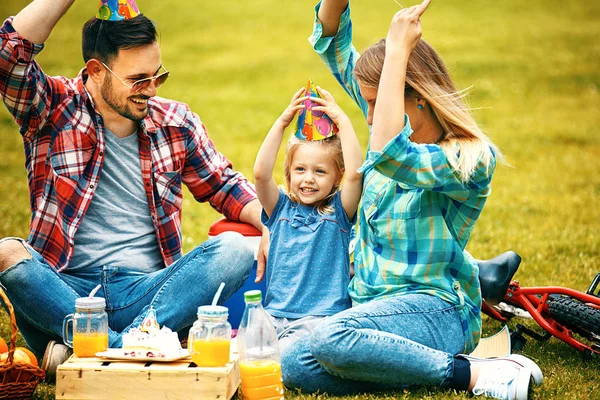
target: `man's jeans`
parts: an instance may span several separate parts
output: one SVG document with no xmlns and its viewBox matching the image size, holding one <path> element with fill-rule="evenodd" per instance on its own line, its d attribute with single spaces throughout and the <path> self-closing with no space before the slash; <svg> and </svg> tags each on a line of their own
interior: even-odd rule
<svg viewBox="0 0 600 400">
<path fill-rule="evenodd" d="M 318 391 L 340 395 L 405 388 L 412 385 L 446 386 L 453 375 L 453 355 L 463 351 L 465 343 L 463 330 L 456 307 L 438 298 L 423 294 L 411 294 L 373 301 L 344 311 L 326 319 L 309 336 L 294 343 L 282 353 L 282 369 L 284 384 L 310 393 Z"/>
<path fill-rule="evenodd" d="M 109 347 L 122 347 L 121 334 L 140 325 L 151 305 L 156 311 L 158 323 L 183 334 L 196 320 L 197 306 L 210 304 L 221 282 L 226 282 L 220 300 L 221 304 L 240 288 L 249 276 L 254 260 L 253 252 L 244 242 L 242 236 L 236 233 L 226 232 L 201 244 L 168 267 L 152 273 L 143 273 L 120 267 L 103 266 L 92 273 L 73 275 L 68 270 L 59 273 L 47 264 L 41 255 L 20 239 L 33 258 L 22 260 L 0 274 L 0 282 L 14 307 L 18 326 L 29 347 L 39 355 L 43 354 L 48 341 L 54 339 L 62 342 L 62 325 L 65 315 L 75 312 L 75 299 L 88 295 L 99 283 L 102 287 L 96 295 L 106 299 L 109 322 Z"/>
</svg>

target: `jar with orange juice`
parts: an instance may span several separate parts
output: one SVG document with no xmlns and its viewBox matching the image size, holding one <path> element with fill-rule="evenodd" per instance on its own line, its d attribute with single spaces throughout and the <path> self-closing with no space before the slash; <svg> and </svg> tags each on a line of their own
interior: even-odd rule
<svg viewBox="0 0 600 400">
<path fill-rule="evenodd" d="M 260 290 L 254 290 L 243 293 L 246 306 L 237 336 L 240 359 L 240 371 L 242 391 L 243 400 L 284 399 L 284 392 L 279 353 L 279 346 L 276 332 L 271 318 L 262 305 L 262 294 Z"/>
<path fill-rule="evenodd" d="M 63 322 L 63 340 L 65 344 L 73 348 L 74 354 L 78 357 L 95 357 L 96 353 L 104 351 L 108 349 L 108 317 L 105 309 L 106 303 L 104 298 L 98 297 L 83 297 L 76 299 L 75 305 L 76 312 L 66 316 Z M 68 328 L 72 324 L 72 331 Z"/>
<path fill-rule="evenodd" d="M 223 366 L 230 361 L 230 342 L 232 331 L 231 326 L 227 320 L 228 316 L 228 308 L 221 306 L 199 306 L 197 313 L 198 319 L 193 325 L 189 332 L 188 341 L 188 348 L 193 362 L 200 367 L 214 367 Z"/>
</svg>

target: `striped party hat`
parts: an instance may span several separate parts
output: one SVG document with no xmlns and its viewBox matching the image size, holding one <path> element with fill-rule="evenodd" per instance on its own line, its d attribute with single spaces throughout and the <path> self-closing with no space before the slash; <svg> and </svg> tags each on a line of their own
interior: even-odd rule
<svg viewBox="0 0 600 400">
<path fill-rule="evenodd" d="M 140 14 L 138 7 L 134 0 L 101 0 L 99 6 L 96 16 L 97 19 L 111 21 L 118 21 L 127 20 L 135 17 Z"/>
<path fill-rule="evenodd" d="M 338 132 L 338 127 L 326 114 L 321 111 L 312 110 L 312 107 L 318 105 L 318 104 L 310 100 L 311 97 L 321 97 L 318 92 L 313 82 L 309 79 L 306 90 L 305 95 L 310 97 L 304 102 L 305 108 L 299 113 L 297 121 L 297 126 L 295 134 L 299 139 L 310 141 L 316 141 L 325 139 L 332 136 Z"/>
</svg>

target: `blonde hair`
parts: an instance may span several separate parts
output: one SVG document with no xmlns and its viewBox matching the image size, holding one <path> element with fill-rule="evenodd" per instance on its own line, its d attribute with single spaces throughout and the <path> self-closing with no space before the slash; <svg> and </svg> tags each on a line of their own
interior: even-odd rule
<svg viewBox="0 0 600 400">
<path fill-rule="evenodd" d="M 466 92 L 457 90 L 450 77 L 446 67 L 437 52 L 427 43 L 421 39 L 409 57 L 405 82 L 405 98 L 414 97 L 423 98 L 429 105 L 434 115 L 439 122 L 444 132 L 439 142 L 451 165 L 458 173 L 463 182 L 468 182 L 476 170 L 480 162 L 488 169 L 495 156 L 500 160 L 505 161 L 500 151 L 482 131 L 478 126 L 464 100 Z M 365 50 L 358 60 L 354 72 L 355 77 L 360 84 L 372 88 L 378 88 L 385 57 L 385 38 Z"/>
<path fill-rule="evenodd" d="M 315 141 L 308 141 L 300 139 L 292 134 L 288 142 L 286 150 L 286 155 L 284 163 L 284 172 L 285 184 L 288 195 L 291 200 L 298 203 L 299 201 L 298 197 L 292 193 L 290 188 L 292 163 L 294 155 L 300 146 L 304 146 L 319 147 L 326 150 L 332 157 L 334 164 L 335 172 L 337 175 L 337 179 L 330 193 L 315 206 L 320 214 L 325 214 L 332 213 L 335 209 L 329 203 L 336 193 L 341 190 L 341 182 L 345 169 L 340 137 L 337 135 L 321 140 Z"/>
</svg>

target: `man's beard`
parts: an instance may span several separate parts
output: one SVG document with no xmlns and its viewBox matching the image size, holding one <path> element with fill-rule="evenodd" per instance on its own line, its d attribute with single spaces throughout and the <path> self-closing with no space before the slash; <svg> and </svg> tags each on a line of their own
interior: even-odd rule
<svg viewBox="0 0 600 400">
<path fill-rule="evenodd" d="M 112 89 L 112 80 L 107 76 L 104 81 L 101 87 L 101 95 L 104 101 L 116 112 L 123 117 L 129 119 L 133 121 L 138 122 L 144 119 L 148 114 L 147 110 L 139 113 L 144 115 L 136 116 L 130 109 L 128 105 L 128 97 L 125 101 L 125 104 L 121 105 L 118 102 L 118 100 L 114 93 Z M 141 95 L 135 97 L 142 99 L 148 99 L 148 97 Z"/>
</svg>

